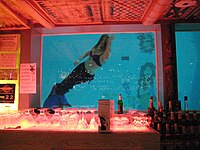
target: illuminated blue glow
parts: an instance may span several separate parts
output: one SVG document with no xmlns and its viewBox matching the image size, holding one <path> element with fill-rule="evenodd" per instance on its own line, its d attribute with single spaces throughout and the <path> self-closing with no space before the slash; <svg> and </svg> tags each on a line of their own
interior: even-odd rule
<svg viewBox="0 0 200 150">
<path fill-rule="evenodd" d="M 67 93 L 65 95 L 72 107 L 93 107 L 97 108 L 99 98 L 100 99 L 111 99 L 115 100 L 115 109 L 116 107 L 119 93 L 123 95 L 124 107 L 126 109 L 131 109 L 146 110 L 149 104 L 149 97 L 152 95 L 156 96 L 156 76 L 153 76 L 152 80 L 149 80 L 148 76 L 155 72 L 155 56 L 154 33 L 124 33 L 122 34 L 113 34 L 115 38 L 111 46 L 111 55 L 109 59 L 96 73 L 94 79 L 89 83 L 87 82 L 83 84 L 76 85 Z M 49 94 L 54 84 L 62 81 L 75 67 L 73 63 L 83 54 L 92 48 L 97 42 L 101 35 L 97 34 L 83 34 L 79 35 L 69 35 L 43 36 L 42 68 L 42 105 Z M 143 67 L 146 75 L 141 73 Z M 154 66 L 152 72 L 150 66 Z"/>
</svg>

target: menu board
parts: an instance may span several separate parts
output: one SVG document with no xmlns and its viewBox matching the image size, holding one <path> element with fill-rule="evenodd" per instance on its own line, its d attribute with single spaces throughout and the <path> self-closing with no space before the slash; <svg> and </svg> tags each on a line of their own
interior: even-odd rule
<svg viewBox="0 0 200 150">
<path fill-rule="evenodd" d="M 13 105 L 11 106 L 17 106 L 13 108 L 18 108 L 18 104 L 19 92 L 18 94 L 19 88 L 19 74 L 20 54 L 20 35 L 18 34 L 1 34 L 0 37 L 0 105 L 6 105 L 12 103 Z"/>
<path fill-rule="evenodd" d="M 0 84 L 0 103 L 14 103 L 15 97 L 15 84 Z"/>
</svg>

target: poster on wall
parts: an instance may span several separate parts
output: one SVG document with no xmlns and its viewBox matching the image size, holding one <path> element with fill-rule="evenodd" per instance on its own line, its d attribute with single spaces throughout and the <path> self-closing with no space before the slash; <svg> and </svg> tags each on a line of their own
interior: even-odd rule
<svg viewBox="0 0 200 150">
<path fill-rule="evenodd" d="M 19 36 L 16 34 L 8 34 L 6 35 L 0 35 L 0 51 L 17 51 L 18 46 Z"/>
<path fill-rule="evenodd" d="M 36 63 L 24 63 L 20 65 L 20 93 L 36 93 Z"/>
<path fill-rule="evenodd" d="M 9 105 L 9 108 L 12 110 L 16 110 L 18 109 L 19 99 L 19 73 L 20 57 L 21 43 L 20 36 L 21 38 L 20 34 L 1 34 L 0 37 L 0 106 L 5 107 Z"/>
<path fill-rule="evenodd" d="M 0 103 L 14 103 L 15 99 L 15 84 L 0 84 Z"/>
<path fill-rule="evenodd" d="M 6 69 L 11 68 L 16 68 L 16 66 L 17 62 L 16 64 L 17 58 L 17 53 L 12 54 L 14 53 L 8 54 L 10 53 L 3 53 L 5 54 L 0 54 L 0 61 L 1 59 L 0 64 L 0 68 L 8 68 Z"/>
<path fill-rule="evenodd" d="M 0 80 L 17 80 L 18 74 L 18 69 L 0 69 Z"/>
</svg>

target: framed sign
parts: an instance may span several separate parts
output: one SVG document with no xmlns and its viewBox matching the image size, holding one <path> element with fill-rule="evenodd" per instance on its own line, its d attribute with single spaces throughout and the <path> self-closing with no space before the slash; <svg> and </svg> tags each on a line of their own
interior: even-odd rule
<svg viewBox="0 0 200 150">
<path fill-rule="evenodd" d="M 19 97 L 19 70 L 20 60 L 21 38 L 20 34 L 1 34 L 0 37 L 0 107 L 5 108 L 3 107 L 8 107 L 12 110 L 16 110 L 18 109 Z"/>
<path fill-rule="evenodd" d="M 0 103 L 14 103 L 15 99 L 15 84 L 0 84 Z"/>
<path fill-rule="evenodd" d="M 3 34 L 5 35 L 0 35 L 0 51 L 7 51 L 5 52 L 10 51 L 17 51 L 19 42 L 18 43 L 19 39 L 19 36 L 16 34 Z"/>
</svg>

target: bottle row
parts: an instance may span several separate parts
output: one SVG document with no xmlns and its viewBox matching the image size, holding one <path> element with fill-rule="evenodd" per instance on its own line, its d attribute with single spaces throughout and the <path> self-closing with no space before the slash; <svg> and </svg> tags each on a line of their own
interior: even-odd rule
<svg viewBox="0 0 200 150">
<path fill-rule="evenodd" d="M 169 101 L 168 109 L 164 110 L 161 103 L 159 101 L 158 105 L 158 109 L 154 109 L 156 108 L 153 105 L 153 101 L 151 97 L 150 99 L 150 104 L 148 109 L 148 113 L 150 126 L 151 127 L 156 130 L 161 134 L 161 138 L 164 139 L 193 139 L 200 138 L 200 118 L 199 120 L 200 114 L 197 113 L 199 112 L 193 111 L 182 111 L 179 109 L 172 109 L 172 103 L 173 102 Z"/>
</svg>

